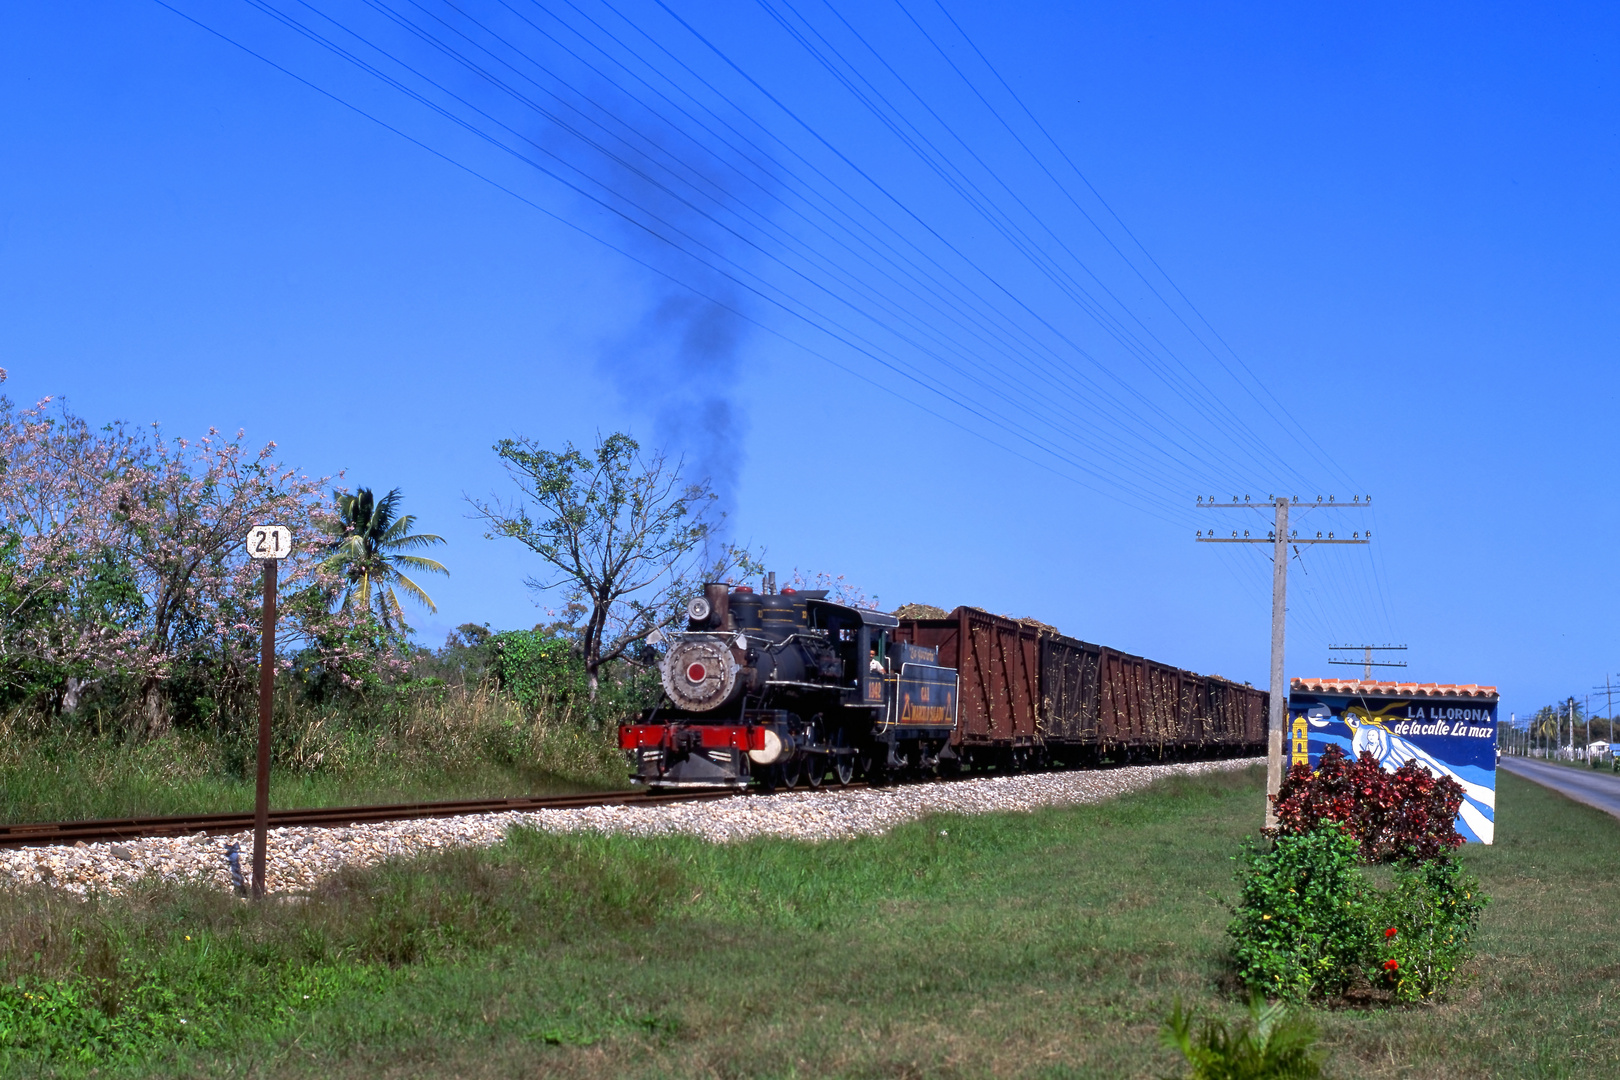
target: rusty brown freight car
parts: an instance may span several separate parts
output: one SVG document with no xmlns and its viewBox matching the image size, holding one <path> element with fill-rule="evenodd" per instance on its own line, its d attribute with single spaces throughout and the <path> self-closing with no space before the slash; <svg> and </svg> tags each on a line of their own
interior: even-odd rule
<svg viewBox="0 0 1620 1080">
<path fill-rule="evenodd" d="M 1191 715 L 1183 707 L 1182 671 L 1165 665 L 1060 635 L 1045 635 L 1042 641 L 1043 729 L 1049 744 L 1095 747 L 1100 750 L 1150 748 L 1162 753 L 1165 747 L 1185 745 L 1196 740 L 1196 732 L 1190 727 Z"/>
<path fill-rule="evenodd" d="M 1041 635 L 1034 627 L 973 608 L 958 607 L 947 618 L 902 620 L 895 634 L 897 640 L 938 648 L 938 663 L 958 669 L 958 724 L 951 743 L 963 757 L 972 758 L 985 749 L 1004 752 L 1019 760 L 1041 746 Z"/>
<path fill-rule="evenodd" d="M 902 620 L 896 638 L 939 648 L 939 663 L 958 669 L 960 684 L 958 729 L 952 743 L 965 758 L 1003 756 L 1016 765 L 1026 759 L 1050 757 L 1076 762 L 1101 756 L 1136 758 L 1211 755 L 1258 751 L 1264 743 L 1266 693 L 1213 676 L 1203 676 L 971 608 L 958 608 L 945 619 Z"/>
</svg>

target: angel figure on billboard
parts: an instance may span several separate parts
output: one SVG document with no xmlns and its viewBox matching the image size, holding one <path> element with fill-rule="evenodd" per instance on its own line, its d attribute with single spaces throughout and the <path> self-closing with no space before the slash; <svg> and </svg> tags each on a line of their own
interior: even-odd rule
<svg viewBox="0 0 1620 1080">
<path fill-rule="evenodd" d="M 1415 761 L 1436 776 L 1447 776 L 1461 786 L 1466 795 L 1458 813 L 1465 824 L 1485 843 L 1492 842 L 1494 831 L 1494 791 L 1463 777 L 1405 738 L 1392 732 L 1385 723 L 1393 710 L 1404 707 L 1404 702 L 1389 706 L 1375 713 L 1359 705 L 1345 708 L 1340 718 L 1352 732 L 1352 758 L 1358 758 L 1363 751 L 1371 753 L 1384 769 L 1393 772 L 1409 761 Z"/>
</svg>

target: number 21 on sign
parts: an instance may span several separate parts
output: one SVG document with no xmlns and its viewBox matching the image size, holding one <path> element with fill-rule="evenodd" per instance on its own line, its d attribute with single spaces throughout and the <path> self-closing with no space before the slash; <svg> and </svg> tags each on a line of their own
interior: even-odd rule
<svg viewBox="0 0 1620 1080">
<path fill-rule="evenodd" d="M 291 533 L 286 527 L 277 525 L 254 526 L 249 532 L 246 541 L 247 550 L 251 558 L 257 560 L 279 560 L 287 558 L 291 552 Z"/>
</svg>

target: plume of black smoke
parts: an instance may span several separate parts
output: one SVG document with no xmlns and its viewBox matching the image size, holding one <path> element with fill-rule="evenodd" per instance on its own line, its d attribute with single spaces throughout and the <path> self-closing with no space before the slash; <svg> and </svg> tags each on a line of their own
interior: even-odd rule
<svg viewBox="0 0 1620 1080">
<path fill-rule="evenodd" d="M 605 216 L 599 203 L 590 207 L 596 220 L 610 222 L 620 244 L 648 266 L 642 304 L 623 332 L 609 336 L 597 357 L 597 368 L 631 408 L 650 418 L 658 447 L 684 459 L 687 480 L 707 480 L 727 515 L 734 514 L 749 425 L 739 395 L 751 310 L 748 293 L 727 275 L 749 275 L 759 245 L 766 243 L 768 204 L 776 188 L 773 165 L 763 156 L 734 149 L 739 143 L 693 125 L 673 123 L 668 110 L 657 111 L 617 90 L 597 86 L 589 94 L 563 95 L 571 123 L 548 126 L 546 145 L 591 181 L 591 191 L 619 213 Z"/>
<path fill-rule="evenodd" d="M 566 192 L 583 227 L 632 255 L 646 270 L 635 310 L 601 346 L 595 366 L 632 409 L 648 418 L 658 449 L 683 459 L 686 480 L 707 480 L 727 513 L 734 513 L 748 427 L 738 392 L 756 281 L 778 232 L 771 213 L 782 197 L 778 166 L 762 148 L 763 133 L 718 85 L 669 52 L 691 42 L 671 25 L 573 5 L 483 5 L 477 10 L 429 0 L 402 8 L 367 1 L 434 77 L 432 99 L 454 102 L 453 112 L 504 142 L 514 135 L 520 155 L 543 171 L 547 200 Z"/>
<path fill-rule="evenodd" d="M 651 414 L 657 444 L 684 457 L 688 478 L 707 480 L 728 513 L 735 507 L 747 429 L 746 419 L 735 392 L 741 373 L 741 347 L 745 325 L 737 314 L 708 299 L 674 288 L 662 289 L 631 331 L 605 348 L 598 364 L 631 406 Z"/>
</svg>

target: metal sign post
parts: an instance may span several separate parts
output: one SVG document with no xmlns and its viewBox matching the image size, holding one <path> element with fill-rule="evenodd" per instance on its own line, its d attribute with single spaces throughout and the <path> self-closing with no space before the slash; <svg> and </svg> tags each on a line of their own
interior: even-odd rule
<svg viewBox="0 0 1620 1080">
<path fill-rule="evenodd" d="M 271 740 L 271 719 L 273 692 L 277 578 L 277 563 L 291 553 L 291 533 L 283 526 L 256 526 L 249 531 L 246 544 L 250 558 L 263 564 L 263 595 L 256 794 L 251 893 L 256 900 L 262 898 L 265 891 Z"/>
</svg>

